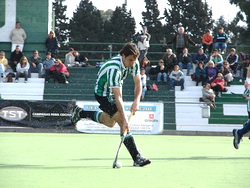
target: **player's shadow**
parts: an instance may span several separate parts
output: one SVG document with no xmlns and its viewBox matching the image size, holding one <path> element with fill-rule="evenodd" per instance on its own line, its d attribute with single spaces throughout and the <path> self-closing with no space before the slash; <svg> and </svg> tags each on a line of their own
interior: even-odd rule
<svg viewBox="0 0 250 188">
<path fill-rule="evenodd" d="M 174 158 L 175 157 L 171 158 L 150 158 L 153 162 L 153 160 L 155 161 L 159 160 L 160 161 L 164 160 L 169 161 L 174 160 L 176 161 L 181 160 L 179 161 L 184 160 L 250 160 L 250 157 L 221 157 L 215 156 L 213 157 L 209 156 L 211 157 L 201 156 L 196 156 L 192 157 L 180 157 L 182 158 L 178 157 Z"/>
</svg>

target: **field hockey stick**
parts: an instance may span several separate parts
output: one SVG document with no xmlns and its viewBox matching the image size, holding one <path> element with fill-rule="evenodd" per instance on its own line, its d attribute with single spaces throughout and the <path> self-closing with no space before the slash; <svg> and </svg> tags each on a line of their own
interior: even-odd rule
<svg viewBox="0 0 250 188">
<path fill-rule="evenodd" d="M 119 144 L 118 150 L 117 151 L 115 159 L 113 163 L 113 168 L 117 167 L 117 162 L 121 149 L 121 147 L 124 141 L 127 134 L 127 129 L 123 134 L 121 138 L 121 140 Z M 128 122 L 130 122 L 132 117 L 133 117 L 134 113 L 132 110 L 131 113 L 129 117 Z"/>
</svg>

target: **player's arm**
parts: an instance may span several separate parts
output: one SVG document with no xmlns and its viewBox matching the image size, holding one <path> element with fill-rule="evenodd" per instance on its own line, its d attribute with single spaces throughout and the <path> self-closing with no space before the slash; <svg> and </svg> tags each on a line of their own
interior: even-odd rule
<svg viewBox="0 0 250 188">
<path fill-rule="evenodd" d="M 126 118 L 123 102 L 122 95 L 122 91 L 120 87 L 118 88 L 112 88 L 112 90 L 114 94 L 116 105 L 117 108 L 120 115 L 123 126 L 121 131 L 121 133 L 123 133 L 127 130 L 129 130 L 127 116 Z"/>
<path fill-rule="evenodd" d="M 133 78 L 134 82 L 134 101 L 131 107 L 131 111 L 135 112 L 136 111 L 137 111 L 139 107 L 140 99 L 142 91 L 141 77 L 139 73 L 137 76 L 136 74 Z"/>
</svg>

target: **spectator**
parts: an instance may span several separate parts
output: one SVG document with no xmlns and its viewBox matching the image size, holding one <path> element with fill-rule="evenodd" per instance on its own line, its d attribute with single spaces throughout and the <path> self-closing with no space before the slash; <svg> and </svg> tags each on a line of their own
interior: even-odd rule
<svg viewBox="0 0 250 188">
<path fill-rule="evenodd" d="M 206 104 L 214 109 L 216 108 L 215 101 L 215 96 L 213 90 L 211 89 L 211 85 L 208 83 L 207 83 L 203 86 L 202 93 L 202 102 L 203 100 Z"/>
<path fill-rule="evenodd" d="M 79 66 L 84 67 L 90 66 L 87 64 L 88 58 L 81 54 L 80 55 L 78 51 L 74 51 L 73 54 L 75 58 L 75 66 Z"/>
<path fill-rule="evenodd" d="M 51 52 L 47 52 L 46 54 L 46 58 L 45 59 L 42 63 L 43 64 L 43 68 L 45 71 L 45 82 L 48 83 L 50 74 L 50 69 L 54 63 L 55 61 L 54 57 L 53 59 L 52 56 Z"/>
<path fill-rule="evenodd" d="M 23 51 L 24 46 L 24 42 L 27 37 L 24 29 L 22 27 L 21 29 L 21 24 L 20 22 L 16 22 L 15 28 L 12 30 L 9 37 L 12 42 L 11 52 L 13 52 L 16 48 L 17 44 L 20 48 L 20 51 Z"/>
<path fill-rule="evenodd" d="M 20 61 L 23 56 L 23 52 L 22 54 L 21 49 L 19 45 L 17 45 L 15 49 L 11 54 L 10 60 L 10 64 L 9 64 L 13 71 L 16 72 L 16 67 L 18 63 L 19 61 L 20 63 Z"/>
<path fill-rule="evenodd" d="M 178 30 L 178 32 L 174 37 L 172 41 L 175 47 L 175 48 L 177 55 L 178 59 L 179 57 L 179 56 L 183 51 L 184 48 L 188 48 L 190 43 L 195 46 L 197 45 L 190 37 L 189 35 L 185 33 L 184 27 L 179 27 Z"/>
<path fill-rule="evenodd" d="M 166 69 L 167 74 L 169 75 L 172 71 L 175 65 L 179 64 L 178 63 L 176 55 L 171 51 L 173 50 L 168 48 L 166 51 L 167 52 L 163 55 L 162 60 L 164 61 L 164 65 Z"/>
<path fill-rule="evenodd" d="M 198 51 L 198 53 L 194 55 L 193 62 L 196 66 L 198 63 L 198 62 L 202 61 L 205 65 L 208 61 L 208 58 L 206 54 L 205 54 L 203 49 L 201 47 Z"/>
<path fill-rule="evenodd" d="M 39 78 L 42 78 L 43 70 L 42 58 L 39 55 L 39 54 L 38 50 L 34 50 L 33 53 L 33 54 L 30 58 L 30 62 L 29 60 L 30 65 L 29 74 L 29 78 L 31 75 L 31 73 L 37 73 L 39 74 Z"/>
<path fill-rule="evenodd" d="M 202 44 L 204 51 L 205 54 L 207 49 L 208 49 L 208 54 L 210 55 L 212 54 L 213 42 L 213 36 L 211 35 L 211 31 L 208 29 L 204 35 L 202 37 Z"/>
<path fill-rule="evenodd" d="M 47 38 L 46 39 L 45 44 L 47 49 L 46 52 L 51 52 L 52 56 L 53 57 L 59 53 L 58 47 L 59 49 L 60 45 L 56 36 L 55 37 L 55 33 L 54 31 L 50 31 L 50 32 Z"/>
<path fill-rule="evenodd" d="M 145 68 L 141 68 L 140 72 L 141 76 L 142 89 L 141 100 L 144 100 L 147 90 L 147 75 L 145 74 L 146 72 Z"/>
<path fill-rule="evenodd" d="M 240 52 L 240 79 L 241 77 L 240 81 L 242 82 L 242 78 L 244 81 L 246 78 L 248 68 L 250 64 L 250 55 L 248 55 L 242 52 Z"/>
<path fill-rule="evenodd" d="M 180 54 L 179 59 L 179 64 L 178 64 L 181 70 L 184 68 L 187 68 L 187 76 L 191 75 L 190 74 L 190 70 L 192 66 L 192 58 L 191 54 L 188 53 L 188 49 L 186 48 L 184 48 L 182 54 Z"/>
<path fill-rule="evenodd" d="M 223 58 L 219 53 L 217 49 L 216 48 L 213 52 L 212 57 L 211 55 L 210 60 L 214 62 L 215 66 L 218 67 L 219 70 L 223 64 Z"/>
<path fill-rule="evenodd" d="M 225 60 L 223 63 L 223 66 L 222 66 L 220 71 L 224 77 L 225 85 L 226 86 L 230 86 L 230 84 L 233 80 L 234 79 L 232 73 L 229 63 Z"/>
<path fill-rule="evenodd" d="M 140 62 L 140 68 L 144 68 L 146 73 L 147 79 L 148 80 L 149 80 L 149 76 L 150 66 L 150 62 L 147 57 L 144 57 Z"/>
<path fill-rule="evenodd" d="M 30 66 L 30 65 L 27 58 L 24 56 L 23 56 L 20 61 L 17 65 L 16 70 L 17 71 L 15 81 L 17 84 L 19 81 L 19 77 L 21 77 L 21 76 L 25 78 L 25 81 L 23 82 L 27 83 L 28 79 L 28 74 Z"/>
<path fill-rule="evenodd" d="M 52 74 L 53 74 L 54 82 L 63 83 L 69 84 L 68 83 L 67 78 L 69 77 L 69 73 L 66 66 L 62 63 L 60 59 L 56 59 L 54 65 L 51 66 L 50 71 L 53 71 L 49 73 Z"/>
<path fill-rule="evenodd" d="M 170 77 L 170 82 L 171 90 L 173 90 L 175 86 L 180 85 L 181 87 L 181 91 L 184 90 L 184 73 L 180 70 L 178 65 L 176 65 L 175 64 L 174 69 L 170 74 L 169 79 Z"/>
<path fill-rule="evenodd" d="M 74 53 L 74 49 L 73 48 L 69 48 L 69 50 L 67 54 L 65 56 L 65 65 L 68 67 L 74 67 L 76 65 L 75 61 L 75 57 L 73 53 Z"/>
<path fill-rule="evenodd" d="M 196 86 L 200 85 L 199 84 L 199 82 L 202 82 L 202 85 L 204 85 L 206 80 L 206 73 L 204 68 L 204 64 L 201 60 L 197 65 L 196 69 L 195 70 L 195 76 Z"/>
<path fill-rule="evenodd" d="M 220 73 L 218 73 L 217 78 L 211 82 L 211 87 L 215 93 L 216 97 L 221 97 L 221 92 L 226 92 L 227 90 L 224 86 L 224 82 L 223 75 Z"/>
<path fill-rule="evenodd" d="M 224 28 L 223 27 L 219 27 L 218 33 L 214 35 L 214 38 L 213 38 L 215 45 L 215 49 L 216 49 L 222 53 L 223 54 L 227 47 L 228 35 L 224 32 Z"/>
<path fill-rule="evenodd" d="M 157 81 L 159 85 L 162 81 L 162 78 L 163 80 L 166 85 L 167 81 L 167 75 L 168 77 L 166 69 L 164 65 L 164 61 L 162 60 L 163 59 L 159 60 L 158 64 L 156 70 L 157 68 Z"/>
<path fill-rule="evenodd" d="M 231 69 L 233 70 L 233 74 L 236 75 L 238 66 L 238 55 L 236 54 L 236 50 L 233 48 L 230 49 L 230 53 L 226 58 L 226 59 L 230 65 Z"/>
<path fill-rule="evenodd" d="M 216 78 L 219 71 L 217 67 L 214 66 L 214 62 L 213 61 L 209 61 L 207 64 L 206 68 L 205 66 L 206 79 L 206 83 L 210 83 Z"/>
<path fill-rule="evenodd" d="M 4 51 L 0 51 L 0 67 L 1 65 L 0 69 L 2 70 L 2 75 L 4 73 L 7 68 L 8 64 L 8 61 L 5 57 L 5 52 Z"/>
<path fill-rule="evenodd" d="M 145 57 L 146 57 L 148 50 L 148 49 L 150 46 L 149 42 L 151 38 L 151 35 L 148 33 L 147 28 L 148 27 L 144 26 L 142 28 L 143 30 L 141 34 L 139 35 L 138 36 L 138 48 L 140 52 L 139 61 L 139 62 Z"/>
</svg>

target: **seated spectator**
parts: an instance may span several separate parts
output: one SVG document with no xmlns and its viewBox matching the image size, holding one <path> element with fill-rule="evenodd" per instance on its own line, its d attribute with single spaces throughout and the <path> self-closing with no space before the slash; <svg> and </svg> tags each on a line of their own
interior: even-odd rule
<svg viewBox="0 0 250 188">
<path fill-rule="evenodd" d="M 19 81 L 19 77 L 24 77 L 25 79 L 24 83 L 27 83 L 28 79 L 28 76 L 30 65 L 27 58 L 24 56 L 23 56 L 20 61 L 17 65 L 16 68 L 16 73 L 17 71 L 15 81 L 17 84 Z"/>
<path fill-rule="evenodd" d="M 65 56 L 65 65 L 68 67 L 72 67 L 76 66 L 75 57 L 73 53 L 74 53 L 74 49 L 72 48 L 70 48 L 68 52 Z"/>
<path fill-rule="evenodd" d="M 233 80 L 234 79 L 232 73 L 232 71 L 228 62 L 226 60 L 223 62 L 223 66 L 222 66 L 220 71 L 224 77 L 225 85 L 226 86 L 230 86 L 230 84 Z"/>
<path fill-rule="evenodd" d="M 227 90 L 224 86 L 224 82 L 223 75 L 220 73 L 218 73 L 217 78 L 211 82 L 211 87 L 215 93 L 216 97 L 221 97 L 221 92 L 226 92 Z"/>
<path fill-rule="evenodd" d="M 162 81 L 166 84 L 167 82 L 167 75 L 168 77 L 167 73 L 166 68 L 165 68 L 163 60 L 161 60 L 163 59 L 159 60 L 158 64 L 156 70 L 157 68 L 157 81 L 159 85 Z"/>
<path fill-rule="evenodd" d="M 210 61 L 213 61 L 215 65 L 219 70 L 223 64 L 223 58 L 219 53 L 217 49 L 216 48 L 213 52 L 213 53 L 210 58 Z"/>
<path fill-rule="evenodd" d="M 206 73 L 204 67 L 204 63 L 201 61 L 200 61 L 197 66 L 195 70 L 195 74 L 194 72 L 195 76 L 196 86 L 200 85 L 199 84 L 199 82 L 202 82 L 202 85 L 204 85 L 206 80 Z"/>
<path fill-rule="evenodd" d="M 62 63 L 60 59 L 56 59 L 54 65 L 51 66 L 50 71 L 50 75 L 51 73 L 54 79 L 54 82 L 63 83 L 69 84 L 68 83 L 67 78 L 69 77 L 69 73 L 66 66 Z"/>
<path fill-rule="evenodd" d="M 183 70 L 181 69 L 186 68 L 187 70 L 187 76 L 191 75 L 190 74 L 190 70 L 192 66 L 192 58 L 191 54 L 188 53 L 188 49 L 186 48 L 184 48 L 182 54 L 180 54 L 179 58 L 179 62 L 178 64 L 180 69 Z"/>
<path fill-rule="evenodd" d="M 207 83 L 203 86 L 202 93 L 202 101 L 206 103 L 206 104 L 214 109 L 216 108 L 215 101 L 215 96 L 213 90 L 211 89 L 211 85 L 208 83 Z"/>
<path fill-rule="evenodd" d="M 217 75 L 219 72 L 218 68 L 214 66 L 214 62 L 213 61 L 209 61 L 206 67 L 205 66 L 206 79 L 206 83 L 211 83 L 217 76 Z"/>
<path fill-rule="evenodd" d="M 141 76 L 142 89 L 141 100 L 144 100 L 147 90 L 147 75 L 144 73 L 146 73 L 145 68 L 141 68 L 140 72 Z"/>
<path fill-rule="evenodd" d="M 58 47 L 59 49 L 60 45 L 56 36 L 55 37 L 55 33 L 54 31 L 50 31 L 50 32 L 47 38 L 46 39 L 45 43 L 46 47 L 47 48 L 46 53 L 49 52 L 51 52 L 52 57 L 53 57 L 59 53 Z"/>
<path fill-rule="evenodd" d="M 51 52 L 47 52 L 46 55 L 46 57 L 44 61 L 42 62 L 43 66 L 43 70 L 45 70 L 45 82 L 48 83 L 49 79 L 50 71 L 50 67 L 51 69 L 52 65 L 54 65 L 55 60 L 56 59 L 52 58 L 52 56 Z"/>
<path fill-rule="evenodd" d="M 150 64 L 150 62 L 147 57 L 143 57 L 141 61 L 140 62 L 140 68 L 144 68 L 147 76 L 147 79 L 149 79 Z"/>
<path fill-rule="evenodd" d="M 76 66 L 86 67 L 89 66 L 87 63 L 88 62 L 88 58 L 84 56 L 84 55 L 79 53 L 78 51 L 74 51 L 73 54 L 75 57 Z"/>
<path fill-rule="evenodd" d="M 39 78 L 41 78 L 43 73 L 43 70 L 42 59 L 39 55 L 39 52 L 36 50 L 34 50 L 33 53 L 32 57 L 31 55 L 29 62 L 30 64 L 29 75 L 30 78 L 31 74 L 32 73 L 37 73 L 39 74 Z"/>
<path fill-rule="evenodd" d="M 178 64 L 177 56 L 171 51 L 173 50 L 168 48 L 166 51 L 167 52 L 163 55 L 162 60 L 164 61 L 164 65 L 166 69 L 167 74 L 169 75 L 172 71 L 174 67 L 174 66 Z"/>
<path fill-rule="evenodd" d="M 213 36 L 211 35 L 211 31 L 208 29 L 204 35 L 202 37 L 202 44 L 204 51 L 205 54 L 206 52 L 207 48 L 208 50 L 208 54 L 211 55 L 213 46 Z"/>
<path fill-rule="evenodd" d="M 205 65 L 208 61 L 208 58 L 206 54 L 204 52 L 202 48 L 201 47 L 198 51 L 198 53 L 194 55 L 193 62 L 195 65 L 199 65 L 198 64 L 201 60 Z"/>
<path fill-rule="evenodd" d="M 216 49 L 222 53 L 223 54 L 227 47 L 228 35 L 224 32 L 224 28 L 223 27 L 219 27 L 218 33 L 215 34 L 213 39 L 215 44 L 215 49 Z"/>
<path fill-rule="evenodd" d="M 229 63 L 234 75 L 236 75 L 238 66 L 238 55 L 236 54 L 236 50 L 233 48 L 230 49 L 230 53 L 226 58 L 226 59 L 228 62 Z"/>
<path fill-rule="evenodd" d="M 16 67 L 17 65 L 20 61 L 23 56 L 23 54 L 20 49 L 20 47 L 21 46 L 17 45 L 15 50 L 11 53 L 10 61 L 9 64 L 13 71 L 16 72 Z"/>
<path fill-rule="evenodd" d="M 5 75 L 4 74 L 6 70 L 8 65 L 8 61 L 5 57 L 5 52 L 4 51 L 0 51 L 0 80 L 3 80 L 1 79 L 3 76 L 3 79 Z"/>
<path fill-rule="evenodd" d="M 185 79 L 184 73 L 180 70 L 178 65 L 175 65 L 174 68 L 174 70 L 170 73 L 169 78 L 170 78 L 170 82 L 171 90 L 174 90 L 174 87 L 178 85 L 182 86 L 181 87 L 181 91 L 184 90 L 184 77 Z"/>
</svg>

